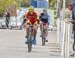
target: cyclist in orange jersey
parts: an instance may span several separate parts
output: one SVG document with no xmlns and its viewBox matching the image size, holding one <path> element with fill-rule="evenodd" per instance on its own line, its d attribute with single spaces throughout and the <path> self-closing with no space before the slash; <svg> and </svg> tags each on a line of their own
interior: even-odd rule
<svg viewBox="0 0 75 58">
<path fill-rule="evenodd" d="M 34 35 L 35 35 L 33 40 L 33 44 L 36 44 L 36 33 L 37 33 L 37 29 L 38 29 L 38 15 L 37 12 L 34 11 L 34 7 L 32 6 L 29 7 L 28 12 L 25 14 L 25 18 L 26 18 L 26 24 L 25 24 L 25 27 L 26 27 L 26 39 L 28 37 L 28 33 L 29 33 L 29 24 L 31 24 L 34 25 L 33 29 L 34 29 Z M 25 42 L 28 43 L 28 41 Z M 30 23 L 28 24 L 28 23 Z"/>
</svg>

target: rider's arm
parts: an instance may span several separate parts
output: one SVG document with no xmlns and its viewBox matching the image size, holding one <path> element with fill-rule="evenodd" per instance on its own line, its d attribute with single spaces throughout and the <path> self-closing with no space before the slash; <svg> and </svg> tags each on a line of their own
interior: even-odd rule
<svg viewBox="0 0 75 58">
<path fill-rule="evenodd" d="M 28 18 L 29 14 L 28 11 L 25 15 L 26 21 Z"/>
<path fill-rule="evenodd" d="M 26 21 L 28 23 L 30 18 L 29 17 L 29 13 L 28 11 L 25 15 Z"/>
<path fill-rule="evenodd" d="M 35 17 L 37 21 L 38 25 L 39 23 L 39 17 L 38 13 L 35 13 Z"/>
<path fill-rule="evenodd" d="M 21 18 L 23 18 L 22 24 L 23 26 L 25 22 L 26 23 L 25 15 Z"/>
<path fill-rule="evenodd" d="M 37 23 L 39 24 L 40 21 L 39 16 L 38 14 L 37 16 Z"/>
<path fill-rule="evenodd" d="M 42 12 L 39 16 L 39 21 L 42 21 L 42 18 L 43 14 Z"/>
</svg>

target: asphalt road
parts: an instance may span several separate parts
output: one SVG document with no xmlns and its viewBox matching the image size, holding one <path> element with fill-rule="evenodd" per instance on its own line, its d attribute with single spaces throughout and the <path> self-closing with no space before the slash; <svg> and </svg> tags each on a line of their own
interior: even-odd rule
<svg viewBox="0 0 75 58">
<path fill-rule="evenodd" d="M 37 45 L 33 45 L 32 50 L 31 54 L 30 52 L 29 54 L 27 50 L 27 45 L 25 43 L 25 31 L 23 30 L 10 30 L 6 29 L 2 30 L 1 28 L 0 33 L 0 58 L 62 58 L 60 54 L 60 49 L 59 45 L 56 44 L 56 31 L 50 31 L 48 37 L 48 43 L 46 43 L 46 46 L 42 46 L 41 44 L 41 40 L 40 33 L 38 30 L 37 39 Z"/>
</svg>

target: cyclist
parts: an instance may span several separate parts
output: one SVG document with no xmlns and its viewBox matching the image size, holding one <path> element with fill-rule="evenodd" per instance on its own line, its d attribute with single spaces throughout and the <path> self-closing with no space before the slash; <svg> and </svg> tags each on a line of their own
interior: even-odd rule
<svg viewBox="0 0 75 58">
<path fill-rule="evenodd" d="M 45 23 L 46 23 L 46 38 L 48 36 L 48 32 L 49 20 L 49 16 L 46 9 L 43 9 L 43 11 L 40 15 L 40 30 L 42 31 L 42 24 Z M 48 42 L 47 38 L 46 41 L 47 42 Z M 41 33 L 42 36 L 42 32 Z"/>
<path fill-rule="evenodd" d="M 27 23 L 33 24 L 34 25 L 33 30 L 34 28 L 34 38 L 32 43 L 35 44 L 36 44 L 36 35 L 38 27 L 38 23 L 37 25 L 38 21 L 37 23 L 38 19 L 38 15 L 33 6 L 30 6 L 26 14 L 25 13 L 26 23 L 25 25 L 26 29 L 26 39 L 28 37 L 29 31 L 29 24 Z M 27 45 L 28 41 L 28 39 L 26 42 Z"/>
</svg>

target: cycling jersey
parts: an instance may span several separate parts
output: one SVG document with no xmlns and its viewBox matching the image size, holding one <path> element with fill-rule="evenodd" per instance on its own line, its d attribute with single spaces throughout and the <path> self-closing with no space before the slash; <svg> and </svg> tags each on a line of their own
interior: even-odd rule
<svg viewBox="0 0 75 58">
<path fill-rule="evenodd" d="M 26 17 L 30 22 L 32 24 L 33 24 L 37 21 L 37 17 L 38 17 L 36 12 L 33 12 L 32 14 L 29 12 L 27 12 Z"/>
<path fill-rule="evenodd" d="M 41 21 L 45 23 L 48 23 L 48 14 L 41 13 L 40 18 Z"/>
</svg>

